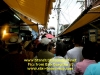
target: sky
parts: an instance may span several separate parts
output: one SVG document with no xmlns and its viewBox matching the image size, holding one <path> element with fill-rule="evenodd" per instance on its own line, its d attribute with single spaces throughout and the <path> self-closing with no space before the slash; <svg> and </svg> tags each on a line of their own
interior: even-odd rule
<svg viewBox="0 0 100 75">
<path fill-rule="evenodd" d="M 59 24 L 64 24 L 62 25 L 67 24 L 72 24 L 75 20 L 81 13 L 82 12 L 80 7 L 81 7 L 82 4 L 80 2 L 76 2 L 79 0 L 61 0 L 60 7 L 61 8 L 60 11 L 61 9 L 59 17 L 60 19 L 59 20 Z M 55 9 L 52 9 L 52 15 L 51 13 L 50 18 L 48 24 L 48 28 L 51 27 L 55 27 L 56 31 L 57 32 L 57 15 L 58 17 L 57 13 L 57 9 L 53 10 Z M 59 0 L 55 0 L 57 1 L 53 3 L 53 7 L 56 8 L 57 8 L 56 5 L 57 7 L 57 3 L 59 3 Z M 56 34 L 57 34 L 57 33 L 56 33 Z"/>
</svg>

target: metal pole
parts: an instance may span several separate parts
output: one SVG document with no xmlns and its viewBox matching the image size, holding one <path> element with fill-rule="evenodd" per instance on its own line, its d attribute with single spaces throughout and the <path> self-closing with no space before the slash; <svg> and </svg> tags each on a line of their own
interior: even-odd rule
<svg viewBox="0 0 100 75">
<path fill-rule="evenodd" d="M 59 0 L 59 2 L 57 12 L 58 17 L 57 20 L 57 40 L 58 40 L 59 28 L 59 23 L 60 11 L 60 6 L 61 0 Z"/>
<path fill-rule="evenodd" d="M 85 0 L 85 10 L 87 7 L 87 0 Z"/>
</svg>

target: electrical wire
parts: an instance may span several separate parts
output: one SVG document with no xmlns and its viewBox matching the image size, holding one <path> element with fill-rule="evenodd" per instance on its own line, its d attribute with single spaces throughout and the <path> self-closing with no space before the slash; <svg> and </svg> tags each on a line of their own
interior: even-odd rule
<svg viewBox="0 0 100 75">
<path fill-rule="evenodd" d="M 72 1 L 68 4 L 67 9 L 68 11 L 68 6 L 70 6 L 73 0 L 70 0 Z M 70 23 L 71 23 L 71 20 L 69 16 Z M 69 15 L 69 11 L 67 15 L 70 16 Z M 66 11 L 65 9 L 64 13 Z M 76 5 L 76 4 L 75 3 L 75 5 Z M 64 17 L 65 17 L 65 16 L 64 15 Z"/>
<path fill-rule="evenodd" d="M 55 10 L 58 4 L 57 5 L 58 1 L 59 0 L 56 0 L 55 4 L 54 9 Z"/>
<path fill-rule="evenodd" d="M 69 14 L 69 12 L 74 11 L 73 10 L 75 7 L 77 3 L 75 3 L 74 7 L 70 10 L 72 11 L 68 11 L 68 14 L 65 13 L 65 11 L 61 11 L 67 15 L 70 15 Z M 76 12 L 78 11 L 74 12 L 75 15 Z M 79 9 L 79 8 L 78 7 L 78 9 Z"/>
<path fill-rule="evenodd" d="M 68 10 L 67 9 L 68 13 L 68 14 L 70 22 L 71 24 L 71 19 L 69 15 L 71 15 L 69 13 L 71 12 Z M 73 2 L 73 1 L 74 0 L 70 1 Z M 75 4 L 74 7 L 76 4 L 75 2 Z M 71 4 L 71 3 L 70 2 L 70 4 Z M 69 6 L 70 6 L 70 5 L 69 4 Z"/>
<path fill-rule="evenodd" d="M 64 8 L 65 10 L 63 10 L 61 9 L 61 12 L 59 16 L 61 16 L 59 22 L 61 24 L 62 23 L 63 24 L 66 21 L 67 22 L 70 24 L 71 23 L 71 18 L 73 18 L 73 16 L 72 15 L 69 15 L 70 12 L 76 9 L 79 9 L 79 6 L 77 7 L 77 3 L 74 4 L 74 6 L 72 7 L 72 9 L 69 10 L 69 6 L 71 5 L 72 2 L 73 2 L 73 0 L 67 0 L 67 1 L 65 0 L 63 1 L 63 3 L 61 3 L 62 6 L 61 7 L 63 7 L 64 6 L 65 8 Z M 57 11 L 58 9 L 54 10 L 56 16 L 57 15 Z M 57 5 L 59 5 L 57 4 L 57 1 L 55 5 L 55 8 L 57 8 Z M 64 14 L 66 14 L 68 16 L 67 19 Z M 77 11 L 73 12 L 75 14 Z M 64 18 L 64 20 L 60 20 Z M 68 13 L 65 12 L 67 11 Z M 64 4 L 65 2 L 66 4 Z M 70 22 L 69 22 L 70 19 Z M 68 19 L 69 18 L 69 20 Z M 57 0 L 58 1 L 58 0 Z M 68 2 L 68 3 L 67 2 Z M 61 15 L 62 15 L 62 16 Z M 64 20 L 65 20 L 65 21 Z"/>
<path fill-rule="evenodd" d="M 61 2 L 61 6 L 68 2 L 69 1 L 71 0 L 64 0 L 62 4 Z"/>
<path fill-rule="evenodd" d="M 71 9 L 72 11 L 75 7 L 77 3 L 78 2 L 76 2 L 72 9 Z M 71 12 L 70 10 L 69 12 Z"/>
<path fill-rule="evenodd" d="M 65 4 L 66 2 L 66 0 L 64 0 L 63 3 L 61 1 L 61 6 Z"/>
<path fill-rule="evenodd" d="M 74 11 L 74 15 L 77 11 L 75 11 L 73 10 L 79 9 L 79 6 L 70 11 L 68 12 L 73 12 Z"/>
<path fill-rule="evenodd" d="M 70 23 L 66 18 L 62 12 L 61 13 L 62 15 L 66 21 L 70 24 Z"/>
<path fill-rule="evenodd" d="M 69 23 L 70 23 L 65 17 L 63 13 L 61 11 L 61 13 L 66 21 Z M 71 4 L 73 0 L 70 2 L 70 0 L 67 0 L 67 2 L 69 2 L 69 6 Z M 57 3 L 56 1 L 55 8 L 57 4 Z M 66 0 L 63 2 L 64 4 Z M 54 12 L 56 13 L 55 9 Z M 68 8 L 68 3 L 67 5 Z M 69 19 L 70 19 L 70 18 L 69 17 Z M 60 19 L 60 21 L 61 21 L 61 20 Z"/>
<path fill-rule="evenodd" d="M 70 24 L 71 22 L 71 20 L 69 16 L 69 11 L 68 14 L 65 13 L 66 10 L 68 10 L 68 8 L 71 4 L 73 0 L 67 0 L 67 3 L 68 2 L 70 2 L 66 4 L 67 8 L 65 11 L 61 11 L 61 13 L 65 20 Z M 67 20 L 64 14 L 65 14 L 68 15 L 70 22 Z M 70 10 L 74 9 L 77 3 L 75 3 L 74 7 Z M 57 14 L 57 10 L 54 10 L 55 14 Z M 56 1 L 55 7 L 57 7 L 57 4 L 58 0 L 57 1 L 57 3 Z M 63 4 L 64 3 L 66 0 L 64 0 Z M 75 12 L 74 11 L 74 13 L 75 13 Z M 72 16 L 71 15 L 71 17 L 72 17 Z"/>
<path fill-rule="evenodd" d="M 71 1 L 69 0 L 67 0 L 67 1 L 64 6 L 65 8 L 63 8 L 61 9 L 66 9 L 66 8 L 67 7 L 69 2 Z M 63 7 L 63 6 L 62 5 L 62 7 Z"/>
<path fill-rule="evenodd" d="M 68 10 L 68 8 L 71 4 L 73 1 L 74 0 L 71 0 L 71 1 L 67 7 L 66 8 L 64 12 L 67 10 Z"/>
</svg>

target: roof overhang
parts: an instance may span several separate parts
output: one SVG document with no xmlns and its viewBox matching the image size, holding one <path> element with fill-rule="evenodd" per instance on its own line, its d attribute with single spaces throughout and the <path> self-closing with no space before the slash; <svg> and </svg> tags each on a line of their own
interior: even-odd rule
<svg viewBox="0 0 100 75">
<path fill-rule="evenodd" d="M 31 19 L 42 25 L 46 26 L 47 24 L 48 18 L 49 20 L 49 15 L 51 12 L 52 6 L 54 5 L 52 5 L 55 0 L 4 0 L 5 3 L 12 8 L 22 14 L 29 17 Z"/>
<path fill-rule="evenodd" d="M 84 14 L 83 12 L 71 25 L 71 26 L 68 27 L 66 30 L 65 30 L 60 34 L 60 36 L 64 35 L 65 34 L 69 33 L 70 32 L 74 31 L 76 29 L 80 28 L 81 27 L 87 25 L 89 23 L 98 18 L 98 17 L 100 17 L 100 5 L 98 5 L 98 6 L 91 8 L 90 10 L 88 9 L 88 10 L 86 10 L 88 12 Z M 88 10 L 89 10 L 89 11 Z"/>
</svg>

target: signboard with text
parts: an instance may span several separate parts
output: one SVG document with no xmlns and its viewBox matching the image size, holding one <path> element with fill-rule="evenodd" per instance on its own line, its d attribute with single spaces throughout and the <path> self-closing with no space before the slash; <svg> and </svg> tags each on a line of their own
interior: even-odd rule
<svg viewBox="0 0 100 75">
<path fill-rule="evenodd" d="M 96 42 L 97 40 L 97 30 L 96 29 L 93 29 L 89 30 L 89 40 L 92 42 Z"/>
<path fill-rule="evenodd" d="M 20 30 L 29 30 L 29 27 L 27 26 L 20 26 Z"/>
</svg>

